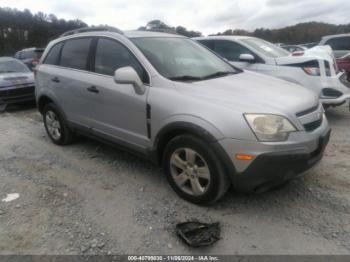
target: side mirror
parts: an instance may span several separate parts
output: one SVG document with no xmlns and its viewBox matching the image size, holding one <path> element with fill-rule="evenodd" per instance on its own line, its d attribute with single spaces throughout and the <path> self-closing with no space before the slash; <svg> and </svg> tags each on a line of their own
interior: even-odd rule
<svg viewBox="0 0 350 262">
<path fill-rule="evenodd" d="M 249 54 L 241 54 L 239 58 L 239 60 L 243 62 L 254 63 L 255 61 L 255 57 L 253 55 Z"/>
<path fill-rule="evenodd" d="M 145 92 L 145 88 L 142 82 L 142 81 L 136 71 L 131 67 L 123 67 L 118 69 L 117 69 L 114 74 L 114 81 L 119 84 L 132 84 L 136 93 L 140 95 L 144 94 Z"/>
</svg>

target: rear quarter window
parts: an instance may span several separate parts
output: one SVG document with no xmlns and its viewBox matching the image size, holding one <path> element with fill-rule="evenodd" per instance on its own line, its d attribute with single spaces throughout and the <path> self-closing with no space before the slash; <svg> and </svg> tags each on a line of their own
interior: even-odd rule
<svg viewBox="0 0 350 262">
<path fill-rule="evenodd" d="M 68 40 L 65 42 L 61 53 L 60 64 L 61 66 L 76 69 L 83 70 L 87 70 L 87 64 L 89 53 L 90 46 L 92 39 L 90 38 L 79 38 L 81 39 L 76 39 Z"/>
<path fill-rule="evenodd" d="M 55 45 L 50 49 L 50 50 L 47 55 L 43 63 L 43 64 L 58 65 L 59 61 L 60 50 L 61 50 L 63 43 L 59 43 Z"/>
</svg>

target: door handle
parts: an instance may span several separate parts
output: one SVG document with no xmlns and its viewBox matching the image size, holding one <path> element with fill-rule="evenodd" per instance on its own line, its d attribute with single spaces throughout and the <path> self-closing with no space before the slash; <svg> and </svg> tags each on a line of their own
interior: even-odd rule
<svg viewBox="0 0 350 262">
<path fill-rule="evenodd" d="M 92 87 L 88 87 L 87 89 L 89 92 L 98 93 L 99 93 L 99 90 L 95 87 L 97 86 L 90 86 Z"/>
<path fill-rule="evenodd" d="M 52 82 L 59 83 L 60 81 L 58 77 L 55 77 L 51 79 Z"/>
</svg>

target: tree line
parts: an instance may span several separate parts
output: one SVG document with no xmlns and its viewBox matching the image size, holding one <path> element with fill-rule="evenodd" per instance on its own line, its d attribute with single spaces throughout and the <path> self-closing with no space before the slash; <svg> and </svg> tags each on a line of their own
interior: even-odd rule
<svg viewBox="0 0 350 262">
<path fill-rule="evenodd" d="M 49 41 L 56 38 L 63 33 L 67 31 L 87 26 L 87 24 L 80 20 L 70 20 L 60 19 L 52 14 L 47 15 L 41 12 L 33 14 L 27 9 L 23 11 L 15 9 L 0 7 L 0 56 L 8 55 L 12 55 L 19 50 L 28 47 L 45 47 Z M 258 37 L 272 42 L 276 42 L 288 44 L 295 44 L 313 42 L 317 42 L 325 35 L 337 34 L 350 32 L 350 24 L 338 25 L 316 22 L 308 22 L 278 29 L 272 29 L 260 28 L 253 31 L 248 31 L 241 29 L 228 29 L 223 32 L 219 32 L 212 35 L 245 35 Z M 182 26 L 170 26 L 159 20 L 152 20 L 145 25 L 138 28 L 138 30 L 160 31 L 179 34 L 189 37 L 201 36 L 202 32 L 189 30 Z"/>
<path fill-rule="evenodd" d="M 282 28 L 278 29 L 272 29 L 260 28 L 253 31 L 248 31 L 240 29 L 229 29 L 223 32 L 220 32 L 214 35 L 242 35 L 258 37 L 274 43 L 297 44 L 309 43 L 314 42 L 319 42 L 323 36 L 337 34 L 350 33 L 350 24 L 338 25 L 331 24 L 318 22 L 309 22 L 305 23 L 300 23 L 295 25 Z"/>
<path fill-rule="evenodd" d="M 0 8 L 0 56 L 8 55 L 12 55 L 17 51 L 23 48 L 30 47 L 45 47 L 49 41 L 57 37 L 67 31 L 87 26 L 87 24 L 79 20 L 70 20 L 58 19 L 55 15 L 51 14 L 47 15 L 41 12 L 33 14 L 27 9 L 20 11 L 16 9 L 6 8 Z"/>
</svg>

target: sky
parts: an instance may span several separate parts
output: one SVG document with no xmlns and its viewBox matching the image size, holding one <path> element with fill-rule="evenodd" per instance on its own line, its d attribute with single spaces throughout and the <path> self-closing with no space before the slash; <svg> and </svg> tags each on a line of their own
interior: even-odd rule
<svg viewBox="0 0 350 262">
<path fill-rule="evenodd" d="M 260 27 L 274 29 L 302 22 L 314 21 L 338 24 L 350 24 L 350 0 L 344 0 L 0 0 L 0 7 L 9 7 L 21 10 L 26 8 L 35 13 L 39 11 L 49 14 L 55 14 L 58 18 L 71 19 L 80 19 L 90 25 L 106 24 L 125 30 L 136 29 L 147 24 L 150 20 L 159 19 L 171 26 L 183 26 L 190 30 L 201 31 L 204 35 L 221 32 L 227 29 L 238 29 L 253 30 Z"/>
</svg>

